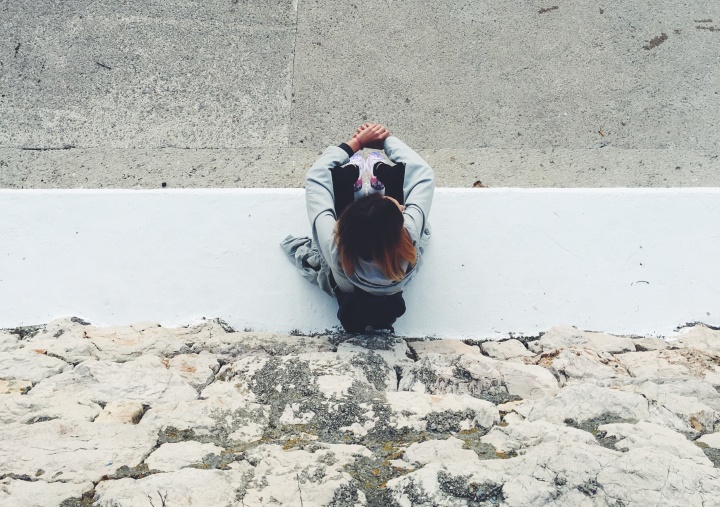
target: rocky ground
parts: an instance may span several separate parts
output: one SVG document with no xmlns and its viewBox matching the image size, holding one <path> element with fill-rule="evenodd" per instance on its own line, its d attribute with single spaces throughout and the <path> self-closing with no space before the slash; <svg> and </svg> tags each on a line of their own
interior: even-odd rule
<svg viewBox="0 0 720 507">
<path fill-rule="evenodd" d="M 720 494 L 720 332 L 697 324 L 668 339 L 620 337 L 559 326 L 538 337 L 489 342 L 408 340 L 390 336 L 283 336 L 231 329 L 217 320 L 174 330 L 150 324 L 100 329 L 73 317 L 37 327 L 0 331 L 0 506 L 183 506 L 187 505 L 390 506 L 521 506 L 554 505 L 580 506 L 719 505 Z"/>
</svg>

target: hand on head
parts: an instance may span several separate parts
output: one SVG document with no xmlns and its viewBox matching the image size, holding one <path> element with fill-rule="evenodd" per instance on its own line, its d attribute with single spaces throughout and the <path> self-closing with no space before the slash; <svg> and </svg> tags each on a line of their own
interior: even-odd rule
<svg viewBox="0 0 720 507">
<path fill-rule="evenodd" d="M 384 140 L 391 134 L 383 125 L 374 123 L 365 123 L 358 128 L 353 136 L 355 138 L 360 142 L 361 146 L 374 149 L 383 149 L 384 145 Z"/>
</svg>

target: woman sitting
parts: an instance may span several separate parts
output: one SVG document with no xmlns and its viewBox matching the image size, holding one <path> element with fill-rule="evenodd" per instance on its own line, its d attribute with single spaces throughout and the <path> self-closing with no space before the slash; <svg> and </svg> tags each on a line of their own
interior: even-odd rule
<svg viewBox="0 0 720 507">
<path fill-rule="evenodd" d="M 369 123 L 361 126 L 347 142 L 327 148 L 309 170 L 306 180 L 306 203 L 313 239 L 288 237 L 281 243 L 305 277 L 318 284 L 339 302 L 338 319 L 347 332 L 364 332 L 367 328 L 392 330 L 392 324 L 406 311 L 402 291 L 418 270 L 424 249 L 430 234 L 428 219 L 435 187 L 433 170 L 421 157 L 381 125 Z M 379 152 L 372 151 L 366 161 L 359 152 L 365 148 L 383 149 L 393 165 L 386 163 Z"/>
</svg>

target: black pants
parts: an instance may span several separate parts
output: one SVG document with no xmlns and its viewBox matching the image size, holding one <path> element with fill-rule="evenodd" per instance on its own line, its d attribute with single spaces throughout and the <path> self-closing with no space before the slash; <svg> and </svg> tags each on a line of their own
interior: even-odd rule
<svg viewBox="0 0 720 507">
<path fill-rule="evenodd" d="M 373 295 L 356 287 L 353 293 L 344 293 L 338 288 L 334 280 L 331 280 L 339 307 L 337 316 L 346 331 L 352 333 L 362 333 L 368 325 L 374 329 L 390 329 L 399 316 L 404 314 L 406 309 L 404 300 L 401 292 L 385 296 L 379 296 Z M 348 206 L 354 202 L 354 185 L 359 176 L 359 168 L 355 165 L 345 165 L 331 169 L 335 199 L 335 211 L 338 218 Z M 385 195 L 395 198 L 400 204 L 404 204 L 404 196 L 403 191 L 405 167 L 403 163 L 392 166 L 381 162 L 376 164 L 374 174 L 385 187 Z"/>
<path fill-rule="evenodd" d="M 347 206 L 354 202 L 354 185 L 359 176 L 359 168 L 355 165 L 348 165 L 334 167 L 331 170 L 335 200 L 335 207 L 336 215 L 338 219 Z M 405 169 L 405 165 L 401 163 L 393 166 L 380 162 L 375 165 L 374 173 L 378 180 L 384 184 L 385 188 L 385 195 L 392 197 L 400 203 L 404 205 L 404 197 L 403 190 Z"/>
</svg>

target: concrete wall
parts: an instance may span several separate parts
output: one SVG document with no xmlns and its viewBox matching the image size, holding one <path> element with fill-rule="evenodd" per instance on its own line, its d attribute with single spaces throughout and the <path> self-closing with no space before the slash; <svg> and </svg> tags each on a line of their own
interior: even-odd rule
<svg viewBox="0 0 720 507">
<path fill-rule="evenodd" d="M 422 270 L 406 292 L 408 311 L 395 327 L 398 333 L 412 336 L 487 337 L 537 333 L 561 322 L 615 333 L 664 334 L 691 320 L 720 325 L 720 189 L 476 189 L 438 189 L 432 213 L 433 239 Z M 150 319 L 166 325 L 189 324 L 202 318 L 221 317 L 235 327 L 284 332 L 296 329 L 307 333 L 335 326 L 336 302 L 300 277 L 277 244 L 287 234 L 303 235 L 309 233 L 302 190 L 296 189 L 193 190 L 0 190 L 0 328 L 46 322 L 57 317 L 75 315 L 104 326 Z"/>
</svg>

